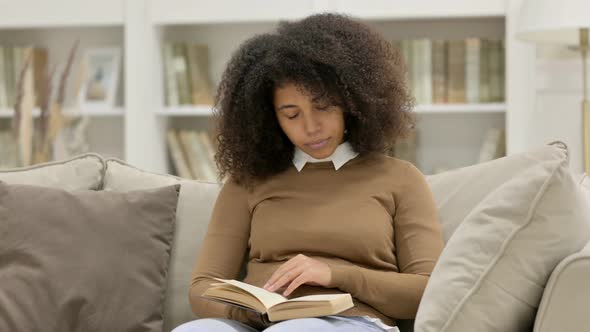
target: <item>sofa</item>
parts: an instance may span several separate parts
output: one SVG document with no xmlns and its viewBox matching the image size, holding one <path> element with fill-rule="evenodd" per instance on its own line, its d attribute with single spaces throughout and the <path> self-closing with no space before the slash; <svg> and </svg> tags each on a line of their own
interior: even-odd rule
<svg viewBox="0 0 590 332">
<path fill-rule="evenodd" d="M 415 321 L 399 321 L 401 331 L 533 331 L 537 332 L 590 330 L 590 317 L 587 313 L 590 294 L 590 203 L 590 180 L 586 174 L 575 174 L 569 170 L 569 151 L 563 142 L 553 142 L 533 150 L 427 177 L 439 209 L 446 246 L 428 285 Z M 154 321 L 158 330 L 169 331 L 180 324 L 195 318 L 188 301 L 188 292 L 193 264 L 206 230 L 213 205 L 222 184 L 181 178 L 171 175 L 148 172 L 120 160 L 104 158 L 97 154 L 89 153 L 67 160 L 14 169 L 0 170 L 0 182 L 59 189 L 71 192 L 90 190 L 117 193 L 179 185 L 175 224 L 162 288 L 163 296 Z M 72 315 L 81 315 L 87 302 L 82 301 Z M 109 237 L 100 240 L 108 247 Z M 5 276 L 0 263 L 0 280 Z M 493 274 L 502 269 L 510 269 L 505 273 Z M 0 244 L 4 235 L 0 227 Z M 0 213 L 3 204 L 0 193 Z M 505 228 L 494 229 L 498 224 Z"/>
</svg>

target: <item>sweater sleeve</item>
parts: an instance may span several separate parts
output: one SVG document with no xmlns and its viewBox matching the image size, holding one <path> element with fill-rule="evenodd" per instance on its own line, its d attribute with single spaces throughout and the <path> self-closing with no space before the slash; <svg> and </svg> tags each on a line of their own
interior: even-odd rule
<svg viewBox="0 0 590 332">
<path fill-rule="evenodd" d="M 250 232 L 250 222 L 251 216 L 247 198 L 247 190 L 234 182 L 228 180 L 221 189 L 214 206 L 206 234 L 198 255 L 192 275 L 192 280 L 189 293 L 189 300 L 193 311 L 199 318 L 214 317 L 223 317 L 227 318 L 233 315 L 232 307 L 224 304 L 200 298 L 201 294 L 210 286 L 212 277 L 227 279 L 237 279 L 247 249 Z"/>
<path fill-rule="evenodd" d="M 407 162 L 402 184 L 394 195 L 396 206 L 394 218 L 394 235 L 398 272 L 374 270 L 350 264 L 334 263 L 330 264 L 332 274 L 331 287 L 338 288 L 350 294 L 361 301 L 370 305 L 386 315 L 398 319 L 414 319 L 428 279 L 443 248 L 443 240 L 436 205 L 431 191 L 423 174 L 411 164 Z"/>
</svg>

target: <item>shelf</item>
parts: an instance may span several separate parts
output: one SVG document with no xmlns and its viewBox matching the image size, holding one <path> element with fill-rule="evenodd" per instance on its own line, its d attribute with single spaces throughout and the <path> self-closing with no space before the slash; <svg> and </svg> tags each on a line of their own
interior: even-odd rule
<svg viewBox="0 0 590 332">
<path fill-rule="evenodd" d="M 107 109 L 86 109 L 82 111 L 71 109 L 65 109 L 63 112 L 64 115 L 72 116 L 74 115 L 78 116 L 99 117 L 122 117 L 124 114 L 124 109 L 119 107 Z M 2 108 L 4 109 L 0 109 L 0 118 L 12 118 L 14 113 L 12 109 Z M 38 117 L 41 111 L 37 108 L 33 110 L 33 116 Z"/>
<path fill-rule="evenodd" d="M 14 1 L 6 0 L 0 0 L 0 28 L 6 29 L 23 28 L 43 28 L 47 27 L 82 26 L 124 26 L 124 4 L 119 0 L 103 0 L 94 2 L 74 0 L 53 0 L 49 1 L 27 0 Z"/>
<path fill-rule="evenodd" d="M 369 20 L 394 20 L 427 19 L 462 18 L 493 17 L 502 17 L 506 15 L 506 5 L 504 0 L 459 0 L 431 1 L 401 0 L 397 1 L 385 0 L 377 0 L 371 1 L 369 6 L 363 2 L 356 0 L 333 0 L 334 11 L 348 13 L 353 13 L 356 17 Z"/>
<path fill-rule="evenodd" d="M 278 1 L 254 0 L 243 2 L 192 0 L 174 0 L 174 5 L 168 0 L 151 0 L 149 10 L 152 23 L 163 25 L 239 23 L 237 22 L 277 22 L 281 20 L 293 20 L 303 18 L 314 13 L 329 12 L 343 12 L 361 19 L 374 20 L 401 20 L 412 19 L 501 17 L 505 16 L 506 9 L 505 0 L 461 0 L 431 1 L 401 0 L 397 1 L 385 0 L 374 0 L 369 4 L 356 0 L 304 0 L 290 3 Z"/>
<path fill-rule="evenodd" d="M 452 114 L 459 113 L 470 114 L 506 113 L 506 104 L 502 103 L 479 103 L 477 104 L 430 104 L 418 105 L 414 108 L 414 112 L 421 114 Z"/>
<path fill-rule="evenodd" d="M 163 109 L 156 111 L 156 114 L 163 116 L 213 116 L 213 110 L 212 106 L 206 105 L 180 105 L 182 106 L 167 107 Z"/>
<path fill-rule="evenodd" d="M 280 21 L 300 19 L 316 13 L 329 12 L 344 13 L 368 24 L 390 41 L 423 38 L 449 40 L 469 37 L 492 38 L 506 37 L 506 86 L 512 87 L 506 103 L 417 105 L 413 111 L 420 121 L 421 138 L 419 156 L 420 161 L 427 169 L 451 160 L 451 166 L 469 163 L 478 154 L 480 141 L 487 129 L 494 127 L 507 129 L 507 149 L 514 151 L 531 144 L 532 139 L 517 131 L 526 126 L 531 113 L 518 111 L 530 109 L 524 101 L 530 86 L 528 62 L 532 60 L 513 39 L 514 26 L 518 12 L 517 6 L 506 0 L 372 0 L 367 3 L 356 0 L 303 0 L 296 2 L 253 0 L 247 2 L 231 0 L 212 1 L 202 0 L 105 0 L 97 2 L 74 0 L 0 0 L 0 41 L 3 46 L 33 45 L 47 48 L 51 56 L 51 64 L 65 63 L 71 46 L 76 39 L 80 39 L 80 54 L 85 48 L 118 46 L 122 50 L 119 83 L 115 105 L 120 107 L 99 110 L 86 108 L 77 114 L 90 118 L 88 129 L 88 143 L 92 150 L 122 159 L 138 167 L 151 171 L 169 173 L 170 166 L 166 140 L 167 128 L 209 129 L 214 112 L 212 105 L 188 105 L 166 106 L 163 101 L 166 94 L 161 49 L 165 43 L 184 42 L 204 43 L 210 46 L 209 71 L 212 86 L 218 86 L 227 63 L 238 45 L 257 34 L 273 31 Z M 0 128 L 7 129 L 13 117 L 10 107 L 0 107 Z M 76 87 L 80 67 L 76 61 L 67 86 Z M 73 88 L 68 88 L 68 105 L 75 106 L 77 99 L 72 94 Z M 144 151 L 144 146 L 150 146 L 149 154 Z M 68 106 L 64 113 L 73 114 Z M 38 119 L 39 109 L 33 113 Z"/>
<path fill-rule="evenodd" d="M 80 111 L 75 111 L 66 109 L 63 114 L 70 115 L 75 115 L 93 117 L 124 117 L 124 109 L 121 107 L 113 107 L 115 108 L 103 109 L 99 108 L 93 109 L 91 108 Z"/>
<path fill-rule="evenodd" d="M 420 114 L 450 114 L 461 113 L 478 114 L 501 113 L 505 113 L 506 109 L 506 105 L 503 103 L 483 103 L 479 104 L 439 104 L 417 105 L 413 111 Z M 159 116 L 212 116 L 213 114 L 212 106 L 202 105 L 182 105 L 184 106 L 167 107 L 156 112 Z"/>
<path fill-rule="evenodd" d="M 151 0 L 149 10 L 152 23 L 163 25 L 166 24 L 202 24 L 225 23 L 252 22 L 265 22 L 270 21 L 275 22 L 284 19 L 293 19 L 302 18 L 312 13 L 315 0 L 303 0 L 295 2 L 274 1 L 262 0 L 238 1 L 216 1 L 194 0 L 174 0 L 173 6 L 169 0 Z"/>
</svg>

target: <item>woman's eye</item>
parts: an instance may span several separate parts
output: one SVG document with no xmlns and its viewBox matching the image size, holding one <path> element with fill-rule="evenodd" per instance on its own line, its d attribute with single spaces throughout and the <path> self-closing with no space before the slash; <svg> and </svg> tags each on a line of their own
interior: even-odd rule
<svg viewBox="0 0 590 332">
<path fill-rule="evenodd" d="M 317 110 L 322 111 L 326 111 L 331 109 L 332 107 L 332 105 L 327 105 L 325 106 L 320 106 L 316 107 Z"/>
<path fill-rule="evenodd" d="M 292 116 L 288 116 L 288 119 L 293 119 L 297 117 L 299 113 L 296 114 Z"/>
</svg>

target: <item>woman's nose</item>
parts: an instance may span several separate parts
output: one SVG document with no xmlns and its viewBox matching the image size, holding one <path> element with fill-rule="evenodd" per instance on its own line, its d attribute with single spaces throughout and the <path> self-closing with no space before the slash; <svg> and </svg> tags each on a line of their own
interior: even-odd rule
<svg viewBox="0 0 590 332">
<path fill-rule="evenodd" d="M 320 129 L 320 124 L 317 118 L 311 113 L 306 116 L 305 115 L 304 124 L 304 128 L 307 134 L 311 136 L 317 133 Z"/>
</svg>

